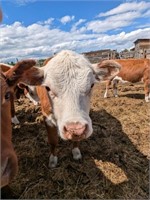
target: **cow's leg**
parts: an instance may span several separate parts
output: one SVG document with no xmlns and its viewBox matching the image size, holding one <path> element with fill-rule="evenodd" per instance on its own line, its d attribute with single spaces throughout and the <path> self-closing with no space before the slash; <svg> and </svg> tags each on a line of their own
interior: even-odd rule
<svg viewBox="0 0 150 200">
<path fill-rule="evenodd" d="M 58 159 L 56 153 L 56 148 L 58 143 L 58 139 L 57 126 L 55 118 L 53 114 L 52 108 L 49 97 L 47 91 L 45 87 L 38 86 L 37 88 L 36 86 L 37 93 L 40 100 L 42 113 L 44 115 L 45 125 L 47 130 L 48 138 L 48 142 L 50 145 L 50 150 L 51 150 L 50 154 L 49 163 L 49 167 L 54 168 L 57 164 Z"/>
<path fill-rule="evenodd" d="M 145 97 L 145 101 L 148 102 L 149 102 L 150 96 L 150 84 L 148 80 L 147 79 L 144 83 L 144 87 Z"/>
<path fill-rule="evenodd" d="M 12 93 L 10 97 L 11 107 L 11 119 L 12 123 L 16 125 L 20 123 L 15 114 L 15 109 L 14 100 L 14 96 Z"/>
<path fill-rule="evenodd" d="M 49 167 L 52 168 L 56 167 L 58 160 L 58 158 L 56 154 L 56 149 L 58 142 L 58 138 L 57 129 L 55 125 L 49 122 L 48 121 L 45 117 L 45 125 L 47 130 L 48 138 L 48 142 L 50 145 L 50 152 L 49 163 Z"/>
<path fill-rule="evenodd" d="M 107 98 L 108 97 L 108 93 L 109 87 L 111 84 L 111 80 L 108 80 L 106 83 L 106 89 L 104 94 L 104 98 Z"/>
<path fill-rule="evenodd" d="M 147 102 L 149 102 L 150 96 L 150 69 L 148 68 L 144 71 L 143 78 L 144 86 L 145 100 Z"/>
<path fill-rule="evenodd" d="M 78 160 L 82 158 L 82 157 L 79 147 L 79 142 L 73 142 L 73 147 L 72 152 L 73 158 L 74 160 Z"/>
<path fill-rule="evenodd" d="M 118 80 L 114 79 L 113 82 L 113 88 L 114 96 L 117 97 L 118 97 L 118 89 L 117 91 Z"/>
</svg>

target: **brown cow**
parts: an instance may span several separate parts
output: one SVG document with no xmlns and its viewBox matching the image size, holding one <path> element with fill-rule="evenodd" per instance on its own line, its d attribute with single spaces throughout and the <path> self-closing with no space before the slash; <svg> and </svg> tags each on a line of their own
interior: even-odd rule
<svg viewBox="0 0 150 200">
<path fill-rule="evenodd" d="M 15 113 L 14 99 L 14 95 L 12 92 L 10 97 L 11 107 L 11 119 L 12 123 L 16 124 L 14 125 L 19 124 L 19 121 L 16 116 Z M 0 67 L 2 71 L 2 72 L 6 72 L 12 68 L 14 66 L 2 63 L 0 63 Z M 14 89 L 16 91 L 14 92 L 18 94 L 19 89 L 17 85 Z"/>
<path fill-rule="evenodd" d="M 23 81 L 27 84 L 41 84 L 41 83 L 43 79 L 43 74 L 38 70 L 40 69 L 32 67 L 35 65 L 35 61 L 31 60 L 28 60 L 19 62 L 12 68 L 5 73 L 1 72 L 0 76 L 1 80 L 1 187 L 2 187 L 8 184 L 13 178 L 16 174 L 18 169 L 18 165 L 17 156 L 14 150 L 13 145 L 11 139 L 12 135 L 11 120 L 10 103 L 10 99 L 11 93 L 13 93 L 15 87 L 19 81 Z"/>
<path fill-rule="evenodd" d="M 116 97 L 118 96 L 117 91 L 117 85 L 119 81 L 124 82 L 122 83 L 129 82 L 134 83 L 142 81 L 143 82 L 144 82 L 145 100 L 147 102 L 149 102 L 150 96 L 150 60 L 148 59 L 126 59 L 122 60 L 116 60 L 102 61 L 104 62 L 111 63 L 115 61 L 121 65 L 121 69 L 119 73 L 113 78 L 107 81 L 106 84 L 106 90 L 104 96 L 104 98 L 107 98 L 107 95 L 109 87 L 112 81 L 113 85 L 114 95 Z"/>
</svg>

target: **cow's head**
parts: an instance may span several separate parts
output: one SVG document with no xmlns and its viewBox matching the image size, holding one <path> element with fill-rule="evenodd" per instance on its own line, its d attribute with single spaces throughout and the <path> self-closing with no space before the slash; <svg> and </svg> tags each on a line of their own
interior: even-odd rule
<svg viewBox="0 0 150 200">
<path fill-rule="evenodd" d="M 94 68 L 84 56 L 68 50 L 65 50 L 57 54 L 54 58 L 53 58 L 43 67 L 44 73 L 44 80 L 43 85 L 47 86 L 48 93 L 53 106 L 53 110 L 56 120 L 60 136 L 67 141 L 69 139 L 78 141 L 85 138 L 88 138 L 93 132 L 91 120 L 89 116 L 90 104 L 90 99 L 92 88 L 94 85 L 96 76 L 101 74 L 102 77 L 111 76 L 113 72 L 111 71 L 106 72 L 106 68 L 101 68 L 98 66 L 94 66 Z"/>
<path fill-rule="evenodd" d="M 42 71 L 38 71 L 40 69 L 32 67 L 35 65 L 35 61 L 31 60 L 26 60 L 18 63 L 12 68 L 6 72 L 5 73 L 1 72 L 0 74 L 1 84 L 1 187 L 5 186 L 6 185 L 10 182 L 17 172 L 18 167 L 17 160 L 17 156 L 14 150 L 13 145 L 11 140 L 12 132 L 11 124 L 10 103 L 10 97 L 13 92 L 14 88 L 19 81 L 23 81 L 29 84 L 33 84 L 36 82 L 37 84 L 41 83 L 40 80 L 43 80 L 43 76 Z M 33 74 L 31 77 L 31 73 Z"/>
</svg>

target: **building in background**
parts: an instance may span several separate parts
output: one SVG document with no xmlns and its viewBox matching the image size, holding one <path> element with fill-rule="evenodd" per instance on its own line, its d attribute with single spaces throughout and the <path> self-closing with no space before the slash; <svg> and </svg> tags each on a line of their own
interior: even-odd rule
<svg viewBox="0 0 150 200">
<path fill-rule="evenodd" d="M 135 48 L 133 48 L 129 50 L 126 49 L 120 52 L 119 55 L 120 59 L 129 59 L 134 58 L 135 54 Z"/>
<path fill-rule="evenodd" d="M 118 50 L 105 49 L 103 50 L 101 50 L 88 52 L 81 53 L 84 55 L 88 58 L 91 63 L 96 63 L 102 60 L 111 59 L 117 59 L 119 55 L 117 51 Z"/>
<path fill-rule="evenodd" d="M 141 58 L 150 58 L 150 39 L 138 39 L 134 42 L 135 46 L 135 47 L 129 50 L 126 49 L 120 52 L 119 55 L 121 59 L 138 58 L 136 59 Z"/>
<path fill-rule="evenodd" d="M 138 39 L 134 42 L 135 46 L 135 56 L 133 57 L 138 58 L 150 58 L 150 39 Z"/>
<path fill-rule="evenodd" d="M 127 49 L 125 49 L 119 53 L 115 50 L 107 49 L 94 51 L 86 52 L 83 53 L 89 60 L 92 63 L 96 63 L 102 60 L 111 59 L 128 59 L 137 58 L 135 59 L 142 58 L 149 58 L 150 60 L 150 39 L 137 39 L 134 43 L 135 45 L 136 46 L 129 50 Z"/>
</svg>

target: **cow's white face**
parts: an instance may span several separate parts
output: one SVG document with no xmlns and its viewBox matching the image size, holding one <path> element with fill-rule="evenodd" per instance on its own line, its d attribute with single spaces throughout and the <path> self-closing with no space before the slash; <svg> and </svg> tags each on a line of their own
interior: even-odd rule
<svg viewBox="0 0 150 200">
<path fill-rule="evenodd" d="M 90 100 L 91 90 L 94 84 L 95 79 L 91 65 L 84 57 L 84 56 L 71 51 L 63 51 L 58 54 L 43 68 L 45 76 L 44 83 L 43 85 L 47 86 L 49 88 L 48 92 L 53 106 L 53 111 L 56 119 L 60 137 L 66 140 L 70 139 L 75 140 L 80 140 L 89 137 L 93 132 L 91 120 L 89 116 L 90 104 Z"/>
</svg>

